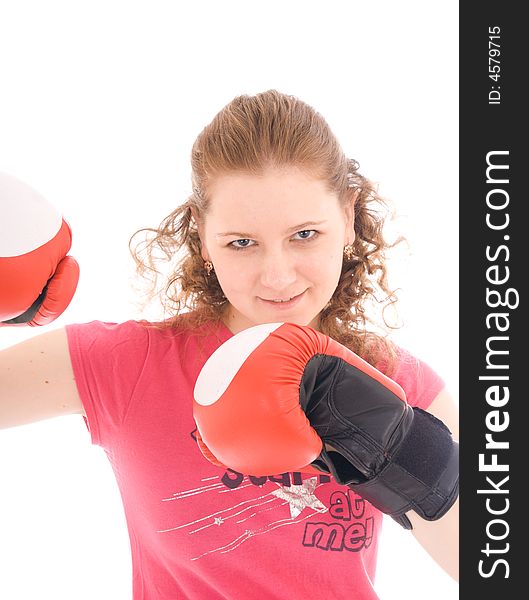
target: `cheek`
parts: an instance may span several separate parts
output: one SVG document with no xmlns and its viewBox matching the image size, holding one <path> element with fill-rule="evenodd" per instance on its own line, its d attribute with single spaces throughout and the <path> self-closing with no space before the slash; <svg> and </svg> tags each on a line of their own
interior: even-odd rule
<svg viewBox="0 0 529 600">
<path fill-rule="evenodd" d="M 236 260 L 238 258 L 224 257 L 215 263 L 215 267 L 217 278 L 221 286 L 225 293 L 241 291 L 242 292 L 248 288 L 253 282 L 255 278 L 254 269 L 249 261 Z"/>
<path fill-rule="evenodd" d="M 343 262 L 343 252 L 341 248 L 333 247 L 322 248 L 308 256 L 304 263 L 303 269 L 306 274 L 317 281 L 326 282 L 338 280 L 340 275 Z"/>
</svg>

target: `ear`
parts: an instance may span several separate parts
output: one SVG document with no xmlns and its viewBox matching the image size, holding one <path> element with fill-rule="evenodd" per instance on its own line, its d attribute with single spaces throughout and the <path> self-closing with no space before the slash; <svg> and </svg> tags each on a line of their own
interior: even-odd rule
<svg viewBox="0 0 529 600">
<path fill-rule="evenodd" d="M 344 212 L 346 221 L 346 229 L 345 231 L 346 235 L 345 244 L 353 244 L 356 236 L 354 228 L 355 210 L 355 204 L 357 197 L 359 193 L 359 190 L 356 190 L 352 197 L 348 201 L 344 208 Z"/>
<path fill-rule="evenodd" d="M 196 225 L 198 233 L 201 243 L 201 255 L 204 261 L 210 260 L 205 243 L 204 228 L 203 221 L 199 217 L 195 207 L 191 206 L 190 208 L 192 216 L 192 218 Z"/>
</svg>

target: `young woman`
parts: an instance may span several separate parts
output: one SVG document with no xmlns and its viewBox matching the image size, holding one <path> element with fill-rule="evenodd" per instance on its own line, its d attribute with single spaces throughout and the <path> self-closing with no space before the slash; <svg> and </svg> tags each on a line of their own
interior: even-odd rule
<svg viewBox="0 0 529 600">
<path fill-rule="evenodd" d="M 120 487 L 130 535 L 134 599 L 295 598 L 308 597 L 376 599 L 373 586 L 382 513 L 363 498 L 325 474 L 294 472 L 255 476 L 215 466 L 205 459 L 198 446 L 192 407 L 194 382 L 210 354 L 235 334 L 257 324 L 283 322 L 308 325 L 343 344 L 402 386 L 408 403 L 438 416 L 457 438 L 456 409 L 440 378 L 430 367 L 390 341 L 370 306 L 395 302 L 386 278 L 383 202 L 372 183 L 359 172 L 357 162 L 347 158 L 323 117 L 301 100 L 272 90 L 253 96 L 239 96 L 229 103 L 199 135 L 191 151 L 193 194 L 156 228 L 142 231 L 146 236 L 132 247 L 141 274 L 154 276 L 154 291 L 165 259 L 170 269 L 160 293 L 168 317 L 160 323 L 135 322 L 74 324 L 33 338 L 2 352 L 0 426 L 5 427 L 63 414 L 84 414 L 93 442 L 105 448 Z M 409 512 L 413 535 L 451 576 L 457 578 L 457 501 L 441 518 L 431 522 Z"/>
</svg>

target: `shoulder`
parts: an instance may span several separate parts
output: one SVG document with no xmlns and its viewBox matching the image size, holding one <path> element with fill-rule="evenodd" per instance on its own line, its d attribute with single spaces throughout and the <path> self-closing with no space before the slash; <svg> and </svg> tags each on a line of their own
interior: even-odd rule
<svg viewBox="0 0 529 600">
<path fill-rule="evenodd" d="M 159 351 L 166 351 L 169 347 L 173 350 L 193 348 L 193 353 L 199 352 L 202 348 L 206 354 L 210 353 L 232 334 L 220 323 L 203 323 L 197 326 L 191 315 L 183 314 L 166 321 L 154 322 L 143 320 L 129 320 L 121 322 L 109 322 L 96 320 L 84 323 L 70 324 L 65 327 L 71 350 L 80 349 L 93 353 L 112 350 L 119 354 L 134 352 L 134 350 L 155 353 Z"/>
<path fill-rule="evenodd" d="M 134 320 L 133 319 L 120 322 L 114 322 L 98 320 L 94 320 L 89 322 L 70 324 L 66 325 L 65 329 L 69 336 L 78 335 L 99 340 L 109 340 L 121 342 L 130 342 L 136 339 L 146 340 L 150 337 L 161 340 L 165 339 L 169 340 L 186 335 L 189 336 L 193 334 L 193 330 L 185 325 L 185 319 L 172 319 L 168 321 L 158 322 L 152 322 L 144 320 Z"/>
<path fill-rule="evenodd" d="M 147 328 L 141 322 L 131 320 L 120 323 L 95 320 L 90 322 L 69 324 L 65 326 L 65 328 L 70 346 L 77 345 L 83 345 L 89 348 L 93 347 L 112 346 L 124 344 L 130 345 L 147 340 L 148 334 Z"/>
</svg>

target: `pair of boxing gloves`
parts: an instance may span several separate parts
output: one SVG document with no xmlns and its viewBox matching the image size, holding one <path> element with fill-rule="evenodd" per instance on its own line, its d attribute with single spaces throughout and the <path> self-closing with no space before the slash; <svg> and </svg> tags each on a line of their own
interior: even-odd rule
<svg viewBox="0 0 529 600">
<path fill-rule="evenodd" d="M 430 413 L 409 405 L 404 392 L 399 385 L 342 345 L 310 327 L 286 323 L 269 323 L 249 328 L 230 338 L 211 355 L 200 372 L 194 388 L 194 415 L 197 426 L 197 441 L 204 456 L 214 464 L 246 474 L 261 476 L 293 471 L 331 474 L 339 484 L 346 485 L 408 530 L 412 528 L 407 512 L 412 510 L 428 521 L 443 517 L 457 499 L 459 488 L 459 446 L 443 422 Z"/>
<path fill-rule="evenodd" d="M 68 255 L 72 243 L 71 229 L 53 205 L 31 187 L 14 177 L 0 172 L 0 326 L 41 326 L 50 323 L 63 313 L 73 298 L 79 278 L 79 266 L 75 259 Z"/>
</svg>

